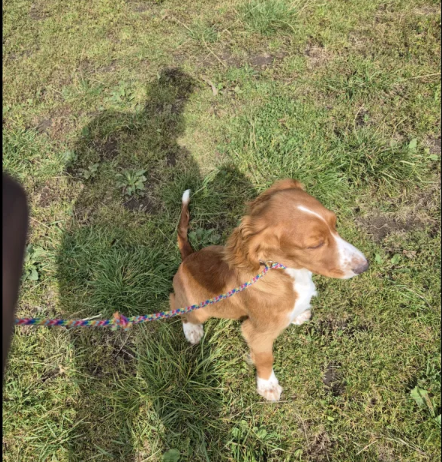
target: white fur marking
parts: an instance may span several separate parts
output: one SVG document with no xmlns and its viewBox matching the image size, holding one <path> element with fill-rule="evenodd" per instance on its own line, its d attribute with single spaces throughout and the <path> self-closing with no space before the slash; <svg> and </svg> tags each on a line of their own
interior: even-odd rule
<svg viewBox="0 0 442 462">
<path fill-rule="evenodd" d="M 297 325 L 301 325 L 306 322 L 308 322 L 311 318 L 311 310 L 306 310 L 298 316 L 292 321 L 292 324 Z"/>
<path fill-rule="evenodd" d="M 191 190 L 189 189 L 185 191 L 184 192 L 182 198 L 182 203 L 184 204 L 188 204 L 190 200 L 190 194 Z"/>
<path fill-rule="evenodd" d="M 193 324 L 189 322 L 185 323 L 183 323 L 183 330 L 186 338 L 192 345 L 196 344 L 200 341 L 203 336 L 204 332 L 203 327 L 201 324 Z"/>
<path fill-rule="evenodd" d="M 350 267 L 352 261 L 356 260 L 365 261 L 365 256 L 358 249 L 343 239 L 338 235 L 334 234 L 335 239 L 340 258 L 340 266 L 344 274 L 344 279 L 350 278 L 356 275 Z"/>
<path fill-rule="evenodd" d="M 315 212 L 303 206 L 298 206 L 297 208 L 300 210 L 313 215 L 317 217 L 323 221 L 328 225 L 326 221 L 322 216 Z"/>
<path fill-rule="evenodd" d="M 285 271 L 290 277 L 294 279 L 293 288 L 297 296 L 294 307 L 289 316 L 289 322 L 294 324 L 299 325 L 311 318 L 311 307 L 310 303 L 312 297 L 317 295 L 316 287 L 312 279 L 312 273 L 305 269 L 299 269 L 287 268 Z"/>
<path fill-rule="evenodd" d="M 274 402 L 279 401 L 282 392 L 282 388 L 279 383 L 272 369 L 271 377 L 267 380 L 257 377 L 257 392 L 262 396 L 269 401 L 273 401 Z"/>
</svg>

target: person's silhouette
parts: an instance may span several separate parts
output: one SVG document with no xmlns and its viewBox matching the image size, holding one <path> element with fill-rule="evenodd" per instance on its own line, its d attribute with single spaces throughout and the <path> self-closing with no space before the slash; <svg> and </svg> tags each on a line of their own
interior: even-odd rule
<svg viewBox="0 0 442 462">
<path fill-rule="evenodd" d="M 245 177 L 230 165 L 221 166 L 210 182 L 204 182 L 198 166 L 187 149 L 179 145 L 177 140 L 185 131 L 184 111 L 187 102 L 197 87 L 193 79 L 178 69 L 166 69 L 147 87 L 147 101 L 142 111 L 134 113 L 105 111 L 83 129 L 73 149 L 76 159 L 69 169 L 74 190 L 81 189 L 73 208 L 71 221 L 66 227 L 58 257 L 58 276 L 60 292 L 60 315 L 65 318 L 110 317 L 116 310 L 126 315 L 148 314 L 167 307 L 172 278 L 180 262 L 176 241 L 176 231 L 182 192 L 188 188 L 203 191 L 193 199 L 193 217 L 203 219 L 204 225 L 218 230 L 220 234 L 233 228 L 239 218 L 238 197 L 250 198 L 254 190 Z M 120 398 L 119 379 L 135 375 L 137 362 L 134 358 L 134 340 L 140 336 L 135 330 L 147 328 L 139 325 L 127 333 L 85 328 L 74 330 L 70 334 L 75 350 L 75 366 L 79 393 L 73 399 L 76 415 L 70 454 L 71 461 L 90 460 L 101 451 L 116 460 L 129 461 L 134 459 L 131 425 L 131 411 L 112 404 Z M 125 197 L 115 178 L 118 172 L 144 170 L 147 180 L 142 194 L 131 198 Z M 179 322 L 175 324 L 174 336 L 185 346 L 179 354 L 190 355 L 189 360 L 195 361 L 182 336 Z M 196 426 L 189 425 L 181 429 L 171 428 L 171 434 L 185 436 Z M 160 403 L 158 413 L 164 425 L 174 425 L 159 410 L 167 408 Z M 213 405 L 208 419 L 216 419 L 220 413 L 218 407 Z M 156 323 L 146 327 L 153 332 L 163 328 Z M 198 447 L 205 448 L 204 436 L 198 435 Z"/>
</svg>

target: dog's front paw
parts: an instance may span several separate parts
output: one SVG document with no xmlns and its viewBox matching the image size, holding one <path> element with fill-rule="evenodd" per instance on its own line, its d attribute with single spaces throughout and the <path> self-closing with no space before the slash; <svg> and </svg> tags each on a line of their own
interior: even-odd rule
<svg viewBox="0 0 442 462">
<path fill-rule="evenodd" d="M 270 401 L 275 402 L 279 401 L 282 391 L 283 390 L 273 372 L 268 380 L 257 377 L 257 392 L 267 400 Z"/>
<path fill-rule="evenodd" d="M 305 311 L 295 318 L 292 322 L 292 324 L 297 325 L 301 325 L 306 322 L 310 320 L 312 315 L 311 312 L 311 310 L 306 310 L 308 311 Z"/>
<path fill-rule="evenodd" d="M 203 327 L 201 324 L 193 324 L 189 322 L 185 323 L 183 323 L 183 328 L 186 339 L 192 344 L 194 345 L 198 343 L 200 343 L 199 342 L 203 336 L 204 332 Z"/>
</svg>

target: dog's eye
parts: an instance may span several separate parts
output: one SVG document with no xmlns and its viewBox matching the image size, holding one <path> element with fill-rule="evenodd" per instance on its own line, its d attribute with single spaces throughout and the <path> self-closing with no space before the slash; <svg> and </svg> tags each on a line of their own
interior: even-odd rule
<svg viewBox="0 0 442 462">
<path fill-rule="evenodd" d="M 324 245 L 324 242 L 319 243 L 318 245 L 309 247 L 307 248 L 311 250 L 318 249 Z"/>
</svg>

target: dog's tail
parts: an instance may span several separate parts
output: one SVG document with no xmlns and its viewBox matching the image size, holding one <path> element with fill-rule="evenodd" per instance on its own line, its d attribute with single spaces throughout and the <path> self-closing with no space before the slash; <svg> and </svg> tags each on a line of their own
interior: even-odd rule
<svg viewBox="0 0 442 462">
<path fill-rule="evenodd" d="M 182 203 L 181 214 L 179 223 L 178 228 L 178 244 L 181 256 L 183 261 L 188 255 L 194 252 L 188 240 L 188 236 L 187 235 L 190 216 L 188 207 L 190 200 L 190 190 L 186 190 L 183 194 L 182 199 Z"/>
</svg>

